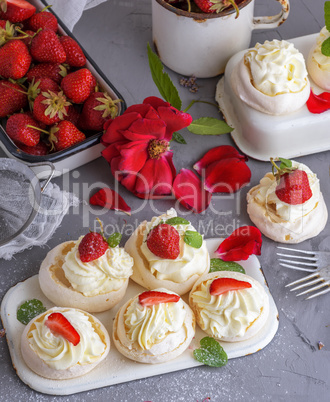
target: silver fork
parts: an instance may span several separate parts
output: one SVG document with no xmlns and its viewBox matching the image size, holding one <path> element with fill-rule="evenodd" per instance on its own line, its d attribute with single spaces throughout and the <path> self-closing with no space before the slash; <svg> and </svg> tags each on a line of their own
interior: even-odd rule
<svg viewBox="0 0 330 402">
<path fill-rule="evenodd" d="M 289 290 L 294 291 L 305 288 L 309 286 L 316 285 L 297 294 L 296 296 L 304 295 L 311 292 L 327 287 L 322 290 L 307 297 L 306 300 L 319 296 L 326 293 L 330 291 L 330 266 L 324 268 L 316 270 L 315 272 L 305 277 L 295 281 L 286 285 L 286 287 L 291 287 L 291 286 L 299 284 L 299 285 Z"/>
<path fill-rule="evenodd" d="M 277 255 L 285 258 L 279 258 L 280 265 L 285 267 L 297 270 L 309 272 L 314 272 L 327 266 L 330 265 L 330 252 L 324 251 L 312 251 L 302 250 L 291 248 L 277 246 L 278 249 L 282 249 L 288 251 L 292 251 L 297 253 L 296 255 L 290 254 L 277 253 Z"/>
</svg>

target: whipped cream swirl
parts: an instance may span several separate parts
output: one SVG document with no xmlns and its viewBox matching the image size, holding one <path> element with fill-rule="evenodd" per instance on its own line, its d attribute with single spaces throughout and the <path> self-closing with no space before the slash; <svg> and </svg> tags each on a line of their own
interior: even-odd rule
<svg viewBox="0 0 330 402">
<path fill-rule="evenodd" d="M 62 268 L 66 277 L 74 289 L 86 296 L 92 296 L 118 290 L 128 278 L 132 275 L 133 259 L 124 249 L 118 246 L 113 248 L 108 248 L 106 252 L 102 256 L 95 260 L 87 263 L 83 263 L 80 258 L 78 248 L 83 236 L 81 236 L 70 251 L 66 256 Z"/>
<path fill-rule="evenodd" d="M 48 366 L 57 370 L 64 370 L 77 364 L 93 363 L 98 360 L 105 350 L 106 346 L 102 341 L 100 337 L 95 331 L 87 315 L 82 312 L 71 309 L 61 312 L 73 326 L 80 335 L 80 342 L 75 346 L 70 342 L 61 336 L 55 336 L 45 324 L 45 322 L 51 313 L 45 315 L 41 321 L 36 321 L 32 328 L 28 334 L 28 338 L 30 346 L 37 354 Z"/>
</svg>

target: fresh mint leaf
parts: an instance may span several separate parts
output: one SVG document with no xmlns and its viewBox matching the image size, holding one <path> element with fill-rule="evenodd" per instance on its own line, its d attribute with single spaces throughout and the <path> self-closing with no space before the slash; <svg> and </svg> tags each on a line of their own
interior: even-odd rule
<svg viewBox="0 0 330 402">
<path fill-rule="evenodd" d="M 178 132 L 174 132 L 172 137 L 172 141 L 173 140 L 181 144 L 187 144 L 187 143 L 183 136 L 179 133 Z"/>
<path fill-rule="evenodd" d="M 325 25 L 328 31 L 330 32 L 330 1 L 326 1 L 324 4 L 324 13 Z"/>
<path fill-rule="evenodd" d="M 280 168 L 280 169 L 291 168 L 292 166 L 292 161 L 284 158 L 279 158 L 280 163 L 281 161 Z"/>
<path fill-rule="evenodd" d="M 174 225 L 180 225 L 180 224 L 184 225 L 188 225 L 190 222 L 184 218 L 180 217 L 174 217 L 167 220 L 166 221 L 167 224 Z"/>
<path fill-rule="evenodd" d="M 17 313 L 17 319 L 26 326 L 34 317 L 46 311 L 46 309 L 41 301 L 37 299 L 32 299 L 25 302 L 18 308 Z"/>
<path fill-rule="evenodd" d="M 194 134 L 203 135 L 218 135 L 228 133 L 234 129 L 228 125 L 223 121 L 215 118 L 209 117 L 203 117 L 193 121 L 188 127 L 187 127 L 189 131 Z"/>
<path fill-rule="evenodd" d="M 149 65 L 151 73 L 153 80 L 159 91 L 164 100 L 170 103 L 175 109 L 181 110 L 182 106 L 182 102 L 177 89 L 174 85 L 167 73 L 163 71 L 163 65 L 159 58 L 152 50 L 148 42 L 148 55 Z"/>
<path fill-rule="evenodd" d="M 200 340 L 200 349 L 195 349 L 193 353 L 196 360 L 209 366 L 214 367 L 221 367 L 226 365 L 228 361 L 228 357 L 226 353 L 220 344 L 214 339 L 210 337 L 205 337 Z"/>
<path fill-rule="evenodd" d="M 108 245 L 112 248 L 114 248 L 119 245 L 120 242 L 122 237 L 122 234 L 118 233 L 120 232 L 116 232 L 109 236 L 109 237 L 107 241 Z"/>
<path fill-rule="evenodd" d="M 203 243 L 203 238 L 201 234 L 196 231 L 187 230 L 184 235 L 184 242 L 192 247 L 197 248 L 197 249 L 201 247 Z"/>
<path fill-rule="evenodd" d="M 324 40 L 321 46 L 321 50 L 322 54 L 328 57 L 330 56 L 330 38 L 326 38 L 328 39 Z"/>
<path fill-rule="evenodd" d="M 209 273 L 220 271 L 228 271 L 239 272 L 245 274 L 245 271 L 243 267 L 239 264 L 235 262 L 231 261 L 223 261 L 222 259 L 218 258 L 212 258 L 210 261 L 210 268 Z"/>
</svg>

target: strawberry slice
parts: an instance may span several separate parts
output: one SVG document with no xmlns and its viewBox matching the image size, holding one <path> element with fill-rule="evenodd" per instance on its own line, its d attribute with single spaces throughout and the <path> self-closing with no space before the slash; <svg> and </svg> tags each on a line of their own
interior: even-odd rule
<svg viewBox="0 0 330 402">
<path fill-rule="evenodd" d="M 155 305 L 162 303 L 167 303 L 172 302 L 176 303 L 180 300 L 180 296 L 175 294 L 170 294 L 162 292 L 156 291 L 145 291 L 139 295 L 139 300 L 140 304 L 144 307 Z"/>
<path fill-rule="evenodd" d="M 45 324 L 55 336 L 61 336 L 70 342 L 75 346 L 80 342 L 80 335 L 72 325 L 63 314 L 56 312 L 49 315 L 49 316 L 45 322 Z"/>
<path fill-rule="evenodd" d="M 218 296 L 227 292 L 230 291 L 243 290 L 241 289 L 251 288 L 252 286 L 249 282 L 237 280 L 232 278 L 218 278 L 213 281 L 210 286 L 209 291 L 212 296 Z"/>
</svg>

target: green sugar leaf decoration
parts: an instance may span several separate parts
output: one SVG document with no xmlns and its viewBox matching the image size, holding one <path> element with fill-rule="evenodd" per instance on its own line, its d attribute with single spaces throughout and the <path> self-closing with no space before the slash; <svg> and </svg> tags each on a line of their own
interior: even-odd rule
<svg viewBox="0 0 330 402">
<path fill-rule="evenodd" d="M 215 118 L 209 117 L 202 117 L 195 120 L 187 127 L 189 131 L 194 134 L 201 135 L 218 135 L 228 133 L 234 130 L 233 128 L 223 121 Z"/>
<path fill-rule="evenodd" d="M 25 302 L 18 308 L 17 313 L 17 318 L 22 324 L 27 325 L 33 318 L 46 311 L 46 309 L 41 301 L 37 299 L 32 299 Z"/>
<path fill-rule="evenodd" d="M 178 143 L 183 144 L 187 144 L 187 143 L 183 136 L 178 132 L 174 132 L 172 138 L 172 140 Z"/>
<path fill-rule="evenodd" d="M 218 258 L 212 258 L 210 261 L 210 268 L 209 272 L 227 271 L 239 272 L 245 274 L 245 271 L 243 267 L 239 264 L 235 262 L 231 261 L 223 261 L 222 259 Z"/>
<path fill-rule="evenodd" d="M 197 249 L 201 247 L 203 243 L 203 238 L 201 234 L 196 231 L 187 230 L 184 235 L 184 242 L 192 247 L 196 248 Z"/>
<path fill-rule="evenodd" d="M 109 237 L 107 241 L 108 245 L 112 248 L 114 248 L 119 245 L 122 237 L 122 234 L 118 233 L 120 232 L 116 232 L 109 236 Z"/>
<path fill-rule="evenodd" d="M 280 167 L 280 169 L 289 168 L 293 167 L 292 166 L 292 161 L 288 159 L 282 158 L 280 156 L 279 161 L 281 162 Z"/>
<path fill-rule="evenodd" d="M 200 362 L 212 367 L 221 367 L 226 365 L 228 361 L 228 357 L 226 353 L 220 344 L 214 339 L 210 337 L 205 337 L 200 340 L 200 348 L 194 350 L 193 354 L 195 359 Z"/>
<path fill-rule="evenodd" d="M 324 11 L 325 25 L 328 31 L 330 32 L 330 1 L 326 1 L 324 5 Z"/>
<path fill-rule="evenodd" d="M 326 38 L 328 39 L 324 40 L 321 46 L 321 50 L 322 54 L 328 57 L 330 56 L 330 38 Z"/>
<path fill-rule="evenodd" d="M 167 220 L 166 221 L 167 224 L 172 225 L 189 225 L 190 222 L 184 218 L 180 217 L 174 217 Z"/>
</svg>

